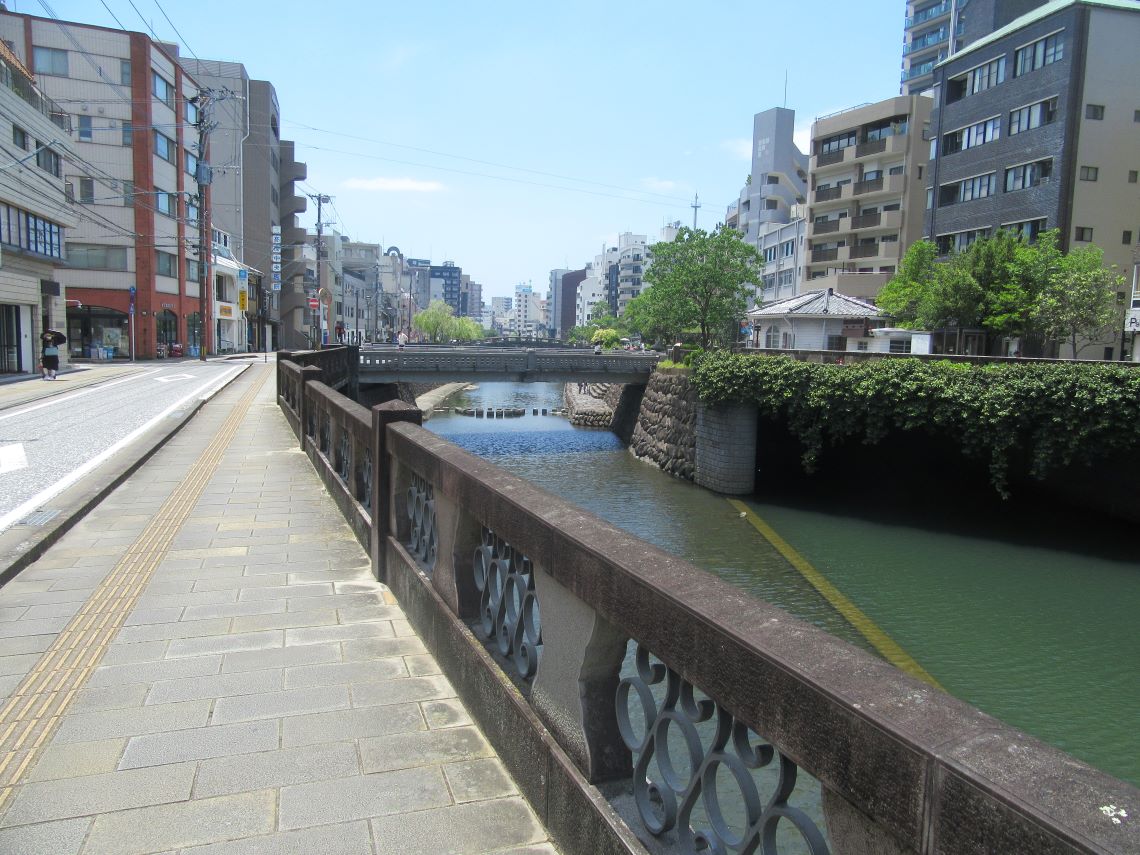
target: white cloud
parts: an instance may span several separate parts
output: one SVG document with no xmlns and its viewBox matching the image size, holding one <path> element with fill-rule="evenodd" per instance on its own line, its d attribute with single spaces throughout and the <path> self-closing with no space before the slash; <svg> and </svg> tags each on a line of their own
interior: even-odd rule
<svg viewBox="0 0 1140 855">
<path fill-rule="evenodd" d="M 346 180 L 343 186 L 349 189 L 354 189 L 379 192 L 396 192 L 429 193 L 439 192 L 445 190 L 445 185 L 437 181 L 428 181 L 410 178 L 376 177 L 374 178 L 351 178 Z"/>
<path fill-rule="evenodd" d="M 721 147 L 738 159 L 751 162 L 752 157 L 752 143 L 751 139 L 745 138 L 736 138 L 721 141 Z"/>
<path fill-rule="evenodd" d="M 675 181 L 659 179 L 655 177 L 649 177 L 641 179 L 641 184 L 645 189 L 655 193 L 667 194 L 677 190 L 678 185 Z"/>
<path fill-rule="evenodd" d="M 794 129 L 793 140 L 796 145 L 802 153 L 810 154 L 811 134 L 811 122 L 803 124 L 797 124 Z"/>
</svg>

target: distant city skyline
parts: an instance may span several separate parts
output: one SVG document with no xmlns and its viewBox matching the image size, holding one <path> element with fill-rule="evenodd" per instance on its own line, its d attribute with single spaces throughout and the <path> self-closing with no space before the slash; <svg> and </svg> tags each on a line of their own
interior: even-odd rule
<svg viewBox="0 0 1140 855">
<path fill-rule="evenodd" d="M 185 56 L 243 62 L 252 78 L 272 81 L 282 107 L 282 137 L 297 141 L 297 158 L 309 166 L 302 190 L 334 197 L 326 212 L 337 230 L 359 241 L 398 246 L 408 256 L 453 261 L 484 285 L 483 298 L 512 294 L 518 282 L 544 289 L 550 268 L 579 269 L 626 230 L 655 238 L 663 225 L 676 220 L 691 226 L 693 195 L 699 194 L 698 226 L 709 229 L 722 221 L 748 175 L 753 114 L 783 104 L 796 111 L 796 141 L 805 146 L 813 117 L 898 93 L 904 4 L 879 0 L 840 9 L 823 0 L 769 8 L 732 1 L 703 16 L 679 2 L 658 3 L 651 12 L 596 3 L 549 7 L 511 2 L 475 9 L 427 4 L 384 8 L 356 0 L 320 7 L 298 2 L 233 4 L 207 0 L 189 6 L 168 0 L 57 0 L 47 5 L 60 19 L 137 31 L 177 44 Z M 51 18 L 43 3 L 8 0 L 11 11 Z M 308 211 L 300 222 L 312 227 L 316 212 Z"/>
</svg>

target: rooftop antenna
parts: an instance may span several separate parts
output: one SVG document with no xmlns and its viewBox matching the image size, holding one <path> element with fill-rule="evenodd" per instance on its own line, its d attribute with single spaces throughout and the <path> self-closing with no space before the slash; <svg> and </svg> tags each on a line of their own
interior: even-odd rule
<svg viewBox="0 0 1140 855">
<path fill-rule="evenodd" d="M 698 210 L 701 206 L 699 202 L 699 195 L 695 193 L 693 203 L 689 206 L 693 208 L 693 226 L 694 232 L 697 228 L 697 214 Z"/>
</svg>

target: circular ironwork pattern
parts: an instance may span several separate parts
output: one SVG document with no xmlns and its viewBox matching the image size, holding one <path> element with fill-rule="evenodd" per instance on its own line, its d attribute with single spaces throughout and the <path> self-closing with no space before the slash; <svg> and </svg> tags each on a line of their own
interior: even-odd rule
<svg viewBox="0 0 1140 855">
<path fill-rule="evenodd" d="M 529 558 L 516 550 L 484 526 L 480 545 L 475 549 L 473 567 L 475 583 L 480 595 L 480 627 L 485 638 L 495 643 L 500 654 L 511 661 L 522 679 L 531 681 L 537 672 L 542 645 L 540 609 L 535 589 L 534 570 Z"/>
<path fill-rule="evenodd" d="M 412 482 L 407 491 L 407 512 L 410 523 L 410 549 L 417 559 L 430 571 L 434 570 L 437 552 L 438 540 L 435 522 L 435 506 L 432 485 L 419 475 L 412 475 Z"/>
<path fill-rule="evenodd" d="M 656 836 L 675 830 L 681 851 L 690 852 L 778 854 L 777 827 L 782 819 L 794 827 L 811 855 L 826 855 L 830 852 L 824 837 L 809 815 L 787 803 L 795 788 L 798 767 L 768 743 L 753 744 L 754 733 L 711 699 L 695 697 L 694 687 L 661 662 L 650 660 L 651 653 L 639 644 L 636 652 L 636 675 L 620 680 L 616 697 L 617 722 L 624 744 L 634 753 L 633 790 L 639 813 L 648 831 Z M 722 806 L 727 802 L 721 770 L 726 771 L 738 794 L 740 820 L 729 820 Z M 775 762 L 776 781 L 764 802 L 752 772 Z M 710 827 L 697 829 L 692 827 L 692 814 L 699 800 Z M 711 741 L 699 733 L 697 724 L 712 720 L 715 730 Z M 665 692 L 659 708 L 650 686 L 665 682 Z M 641 731 L 630 713 L 631 702 L 641 714 Z M 650 767 L 656 758 L 655 777 L 649 777 Z M 682 744 L 679 752 L 674 751 L 670 742 Z"/>
<path fill-rule="evenodd" d="M 337 451 L 336 466 L 338 474 L 343 482 L 348 483 L 349 478 L 351 454 L 350 455 L 351 447 L 350 437 L 348 431 L 342 428 L 340 432 L 340 443 Z"/>
</svg>

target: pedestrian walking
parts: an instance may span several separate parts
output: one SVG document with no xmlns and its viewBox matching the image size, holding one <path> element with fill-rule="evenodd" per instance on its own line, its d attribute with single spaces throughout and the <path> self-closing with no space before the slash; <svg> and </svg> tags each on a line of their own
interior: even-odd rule
<svg viewBox="0 0 1140 855">
<path fill-rule="evenodd" d="M 398 349 L 403 349 L 408 342 L 408 337 L 407 333 L 402 329 L 397 336 Z"/>
<path fill-rule="evenodd" d="M 56 380 L 59 366 L 59 346 L 67 341 L 66 337 L 60 331 L 46 328 L 41 336 L 41 371 L 43 380 Z"/>
</svg>

